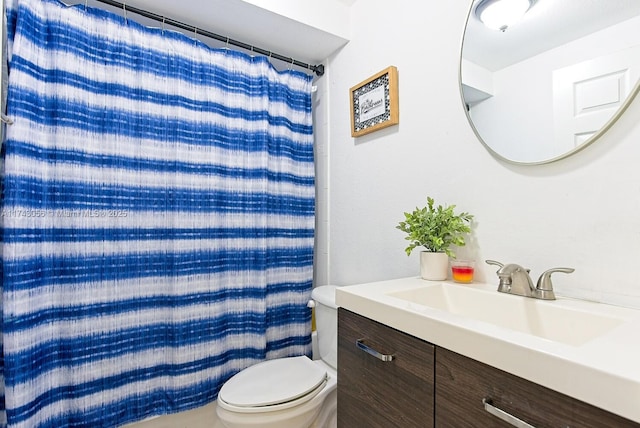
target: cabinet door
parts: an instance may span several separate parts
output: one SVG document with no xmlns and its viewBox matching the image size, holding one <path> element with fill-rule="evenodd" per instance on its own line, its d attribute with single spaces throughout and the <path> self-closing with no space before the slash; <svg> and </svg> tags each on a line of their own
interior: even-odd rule
<svg viewBox="0 0 640 428">
<path fill-rule="evenodd" d="M 534 427 L 626 428 L 640 426 L 631 421 L 513 375 L 442 348 L 438 347 L 436 351 L 436 384 L 435 419 L 437 427 L 474 427 L 493 428 L 513 426 L 486 410 L 482 400 L 489 400 L 492 406 Z"/>
<path fill-rule="evenodd" d="M 434 391 L 434 346 L 419 339 L 343 309 L 339 307 L 338 314 L 338 400 L 337 415 L 339 428 L 390 428 L 394 427 L 411 428 L 426 428 L 433 427 Z M 367 346 L 371 352 L 377 352 L 382 355 L 375 356 L 367 352 Z M 384 362 L 385 356 L 393 355 L 393 359 Z"/>
</svg>

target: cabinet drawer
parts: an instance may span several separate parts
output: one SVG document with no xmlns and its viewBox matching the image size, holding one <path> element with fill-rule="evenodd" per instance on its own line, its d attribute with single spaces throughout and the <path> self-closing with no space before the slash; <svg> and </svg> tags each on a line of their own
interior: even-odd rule
<svg viewBox="0 0 640 428">
<path fill-rule="evenodd" d="M 384 325 L 341 308 L 338 309 L 338 427 L 343 428 L 368 427 L 366 428 L 413 427 L 427 428 L 433 426 L 434 392 L 434 346 L 426 342 Z M 361 348 L 368 347 L 384 355 L 393 355 L 393 361 L 383 361 L 385 357 L 372 355 Z M 361 341 L 359 347 L 356 341 Z"/>
<path fill-rule="evenodd" d="M 437 347 L 436 352 L 436 401 L 435 418 L 437 427 L 508 427 L 512 426 L 485 410 L 483 399 L 489 399 L 493 406 L 535 427 L 555 427 L 606 428 L 640 427 L 640 425 L 583 402 L 445 349 Z"/>
</svg>

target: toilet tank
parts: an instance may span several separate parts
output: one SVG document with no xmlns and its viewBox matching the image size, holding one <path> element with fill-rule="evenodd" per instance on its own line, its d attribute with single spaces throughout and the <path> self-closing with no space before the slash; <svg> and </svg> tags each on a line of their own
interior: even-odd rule
<svg viewBox="0 0 640 428">
<path fill-rule="evenodd" d="M 335 292 L 336 286 L 325 285 L 316 287 L 312 290 L 312 298 L 315 303 L 315 313 L 318 347 L 319 354 L 321 359 L 332 367 L 337 369 L 337 307 L 335 303 Z"/>
</svg>

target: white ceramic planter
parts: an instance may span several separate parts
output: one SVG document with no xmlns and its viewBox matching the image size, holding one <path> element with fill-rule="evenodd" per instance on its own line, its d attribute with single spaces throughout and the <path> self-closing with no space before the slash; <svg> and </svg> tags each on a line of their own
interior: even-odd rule
<svg viewBox="0 0 640 428">
<path fill-rule="evenodd" d="M 446 280 L 448 276 L 449 264 L 449 260 L 447 254 L 443 252 L 434 252 L 422 251 L 420 255 L 420 259 L 421 277 L 426 280 Z"/>
</svg>

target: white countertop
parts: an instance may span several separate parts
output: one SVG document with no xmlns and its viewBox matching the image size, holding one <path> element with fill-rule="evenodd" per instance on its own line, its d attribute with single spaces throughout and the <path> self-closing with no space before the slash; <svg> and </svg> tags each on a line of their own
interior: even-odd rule
<svg viewBox="0 0 640 428">
<path fill-rule="evenodd" d="M 557 296 L 557 300 L 541 303 L 620 318 L 621 324 L 600 336 L 581 344 L 573 345 L 558 342 L 420 305 L 387 295 L 389 293 L 430 286 L 471 287 L 497 293 L 497 284 L 480 284 L 476 283 L 465 285 L 444 281 L 426 281 L 419 278 L 398 279 L 336 288 L 336 302 L 339 306 L 414 336 L 606 410 L 640 423 L 640 311 L 609 305 Z M 529 299 L 521 296 L 508 296 L 515 299 Z"/>
</svg>

